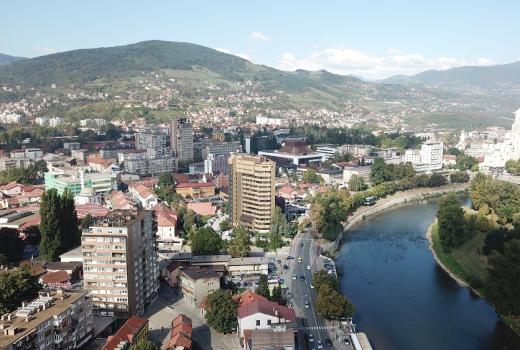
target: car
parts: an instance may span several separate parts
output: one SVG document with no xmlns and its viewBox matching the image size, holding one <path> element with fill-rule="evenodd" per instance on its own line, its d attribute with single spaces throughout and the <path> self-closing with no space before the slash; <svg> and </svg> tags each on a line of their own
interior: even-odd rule
<svg viewBox="0 0 520 350">
<path fill-rule="evenodd" d="M 310 303 L 307 301 L 306 301 L 304 306 L 305 306 L 306 309 L 309 309 L 310 307 Z"/>
<path fill-rule="evenodd" d="M 328 337 L 325 341 L 325 345 L 328 347 L 331 347 L 332 346 L 332 342 Z"/>
<path fill-rule="evenodd" d="M 304 275 L 300 275 L 300 280 L 304 281 L 305 280 L 305 276 Z"/>
<path fill-rule="evenodd" d="M 320 350 L 324 348 L 323 343 L 321 340 L 318 340 L 317 345 L 317 349 L 318 349 Z"/>
<path fill-rule="evenodd" d="M 281 264 L 281 260 L 279 258 L 277 261 L 278 264 Z"/>
<path fill-rule="evenodd" d="M 311 266 L 309 265 L 307 265 L 307 270 L 311 270 Z"/>
<path fill-rule="evenodd" d="M 344 343 L 348 345 L 350 345 L 350 343 L 351 343 L 349 338 L 347 337 L 345 338 L 344 339 Z"/>
<path fill-rule="evenodd" d="M 304 243 L 300 243 L 300 247 L 303 247 Z"/>
<path fill-rule="evenodd" d="M 314 340 L 314 336 L 311 332 L 308 336 L 308 339 L 310 343 L 313 343 L 315 339 Z"/>
<path fill-rule="evenodd" d="M 288 270 L 289 268 L 289 266 L 285 264 L 284 263 L 283 268 L 284 270 Z"/>
<path fill-rule="evenodd" d="M 292 279 L 295 280 L 297 279 L 297 277 L 296 273 L 293 273 Z"/>
<path fill-rule="evenodd" d="M 298 258 L 298 262 L 301 263 L 303 262 L 303 257 L 301 256 L 299 257 Z"/>
<path fill-rule="evenodd" d="M 310 284 L 310 288 L 313 289 L 314 289 L 314 288 L 313 284 Z"/>
<path fill-rule="evenodd" d="M 292 256 L 287 256 L 286 260 L 291 260 L 295 258 Z"/>
<path fill-rule="evenodd" d="M 278 281 L 281 285 L 282 284 L 286 281 L 282 278 L 280 277 L 279 276 Z"/>
</svg>

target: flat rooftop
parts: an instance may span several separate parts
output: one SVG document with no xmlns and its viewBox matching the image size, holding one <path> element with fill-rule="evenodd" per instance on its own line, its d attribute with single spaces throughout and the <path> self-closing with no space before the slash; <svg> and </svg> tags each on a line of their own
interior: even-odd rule
<svg viewBox="0 0 520 350">
<path fill-rule="evenodd" d="M 21 307 L 10 313 L 11 320 L 8 320 L 6 315 L 1 317 L 6 319 L 0 321 L 0 327 L 4 328 L 0 333 L 0 348 L 3 348 L 12 343 L 24 337 L 32 332 L 36 331 L 37 326 L 55 315 L 59 315 L 70 307 L 70 305 L 85 295 L 84 293 L 73 293 L 65 292 L 62 294 L 55 292 L 50 292 L 48 297 L 45 292 L 42 292 L 40 297 L 31 302 L 24 308 Z M 32 309 L 37 306 L 34 312 L 31 315 L 27 323 L 25 315 L 30 307 Z M 6 335 L 9 330 L 14 330 L 18 330 L 12 335 Z M 46 304 L 45 308 L 42 307 Z"/>
</svg>

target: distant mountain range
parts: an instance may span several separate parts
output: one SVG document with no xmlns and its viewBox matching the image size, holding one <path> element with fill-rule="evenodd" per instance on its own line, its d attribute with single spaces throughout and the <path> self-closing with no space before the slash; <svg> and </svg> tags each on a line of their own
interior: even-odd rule
<svg viewBox="0 0 520 350">
<path fill-rule="evenodd" d="M 370 112 L 404 116 L 407 122 L 413 123 L 422 118 L 422 124 L 433 122 L 444 124 L 454 119 L 472 122 L 476 115 L 492 124 L 496 116 L 504 116 L 519 107 L 520 97 L 511 86 L 520 86 L 520 63 L 485 67 L 464 67 L 441 71 L 427 71 L 411 77 L 395 76 L 380 82 L 368 82 L 352 76 L 337 75 L 326 71 L 312 71 L 300 70 L 288 72 L 257 64 L 236 56 L 203 46 L 189 43 L 152 40 L 122 46 L 75 50 L 26 59 L 4 55 L 0 55 L 0 83 L 18 86 L 22 89 L 0 91 L 0 102 L 15 101 L 33 96 L 36 87 L 52 95 L 85 92 L 94 96 L 103 91 L 109 98 L 103 102 L 95 103 L 78 101 L 65 106 L 56 107 L 55 113 L 63 113 L 65 109 L 71 115 L 78 115 L 79 108 L 88 116 L 119 116 L 126 111 L 113 100 L 141 98 L 145 100 L 156 91 L 144 85 L 157 78 L 176 90 L 176 101 L 171 101 L 172 105 L 192 108 L 204 107 L 204 98 L 215 101 L 214 96 L 231 96 L 249 89 L 259 96 L 274 96 L 269 100 L 263 100 L 261 107 L 267 110 L 279 110 L 294 109 L 299 110 L 324 108 L 331 111 L 342 112 L 349 110 L 352 115 L 362 115 Z M 251 100 L 236 98 L 248 108 L 258 108 L 258 104 Z M 459 88 L 480 91 L 466 92 Z M 57 89 L 50 89 L 53 84 L 57 84 Z M 443 88 L 456 88 L 451 91 Z"/>
<path fill-rule="evenodd" d="M 17 57 L 4 54 L 1 54 L 0 52 L 0 65 L 8 64 L 17 61 L 22 60 L 26 59 L 22 57 Z"/>
<path fill-rule="evenodd" d="M 385 83 L 397 84 L 404 85 L 421 85 L 431 87 L 460 88 L 481 88 L 486 89 L 500 87 L 504 88 L 515 85 L 520 86 L 520 61 L 514 63 L 489 66 L 469 66 L 459 67 L 441 71 L 433 70 L 426 71 L 412 76 L 406 76 L 400 75 L 387 78 L 382 81 Z"/>
</svg>

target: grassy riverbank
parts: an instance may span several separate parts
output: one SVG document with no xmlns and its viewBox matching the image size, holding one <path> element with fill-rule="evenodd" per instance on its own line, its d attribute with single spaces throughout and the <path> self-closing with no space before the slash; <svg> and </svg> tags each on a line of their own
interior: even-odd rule
<svg viewBox="0 0 520 350">
<path fill-rule="evenodd" d="M 460 283 L 467 286 L 480 296 L 485 297 L 484 281 L 487 279 L 488 269 L 487 259 L 482 255 L 479 252 L 483 245 L 486 235 L 480 232 L 471 239 L 458 248 L 447 251 L 441 245 L 437 224 L 435 222 L 429 229 L 430 234 L 427 235 L 434 255 L 440 266 L 444 269 L 455 279 Z M 513 329 L 516 333 L 520 335 L 520 318 L 513 318 L 503 315 L 499 315 L 503 321 Z"/>
</svg>

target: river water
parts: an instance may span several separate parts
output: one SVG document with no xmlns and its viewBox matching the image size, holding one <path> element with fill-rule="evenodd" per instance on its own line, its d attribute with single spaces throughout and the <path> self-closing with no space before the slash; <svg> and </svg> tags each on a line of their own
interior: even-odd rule
<svg viewBox="0 0 520 350">
<path fill-rule="evenodd" d="M 520 338 L 499 320 L 492 307 L 468 289 L 460 286 L 437 265 L 429 249 L 425 232 L 436 216 L 437 204 L 433 202 L 390 210 L 369 218 L 349 231 L 340 249 L 336 262 L 340 276 L 341 291 L 356 305 L 356 313 L 354 318 L 358 331 L 366 332 L 375 350 L 441 350 L 520 349 Z"/>
</svg>

